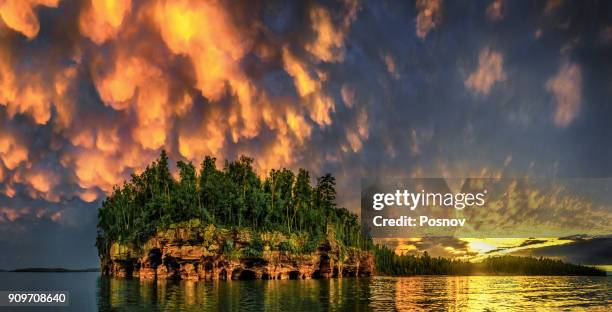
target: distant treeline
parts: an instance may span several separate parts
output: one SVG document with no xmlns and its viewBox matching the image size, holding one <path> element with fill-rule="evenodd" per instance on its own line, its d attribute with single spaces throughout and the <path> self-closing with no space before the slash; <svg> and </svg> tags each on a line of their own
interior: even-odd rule
<svg viewBox="0 0 612 312">
<path fill-rule="evenodd" d="M 130 181 L 115 187 L 112 194 L 105 199 L 98 213 L 98 232 L 96 244 L 101 254 L 105 254 L 112 242 L 141 244 L 155 234 L 157 230 L 166 228 L 173 224 L 195 219 L 227 228 L 250 228 L 256 231 L 280 231 L 286 233 L 307 233 L 311 243 L 304 248 L 314 250 L 318 242 L 330 232 L 334 233 L 335 239 L 345 246 L 371 248 L 371 240 L 361 235 L 361 226 L 356 215 L 336 205 L 335 178 L 329 174 L 316 178 L 316 184 L 312 185 L 309 172 L 301 168 L 297 174 L 288 169 L 272 170 L 262 180 L 253 169 L 253 159 L 243 156 L 234 161 L 225 161 L 222 168 L 218 170 L 215 157 L 206 156 L 197 170 L 192 163 L 179 161 L 177 165 L 179 176 L 178 180 L 173 178 L 168 167 L 168 158 L 166 152 L 162 151 L 160 157 L 138 174 L 132 174 Z"/>
<path fill-rule="evenodd" d="M 375 252 L 377 273 L 384 275 L 404 276 L 419 275 L 549 275 L 553 276 L 564 275 L 606 275 L 605 271 L 596 268 L 561 262 L 563 261 L 544 258 L 540 258 L 509 256 L 497 256 L 487 258 L 481 262 L 473 263 L 459 260 L 455 260 L 439 257 L 432 257 L 426 252 L 421 255 L 399 255 L 384 246 L 375 246 Z"/>
<path fill-rule="evenodd" d="M 56 273 L 61 273 L 82 272 L 98 272 L 101 270 L 98 268 L 92 268 L 78 269 L 56 268 L 39 268 L 33 267 L 35 268 L 22 268 L 18 269 L 10 270 L 10 272 L 24 272 L 45 273 L 51 272 Z"/>
</svg>

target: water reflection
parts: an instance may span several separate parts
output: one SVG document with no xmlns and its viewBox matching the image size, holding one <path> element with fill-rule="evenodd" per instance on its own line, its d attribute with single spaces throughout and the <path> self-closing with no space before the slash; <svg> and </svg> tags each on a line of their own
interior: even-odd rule
<svg viewBox="0 0 612 312">
<path fill-rule="evenodd" d="M 608 277 L 488 277 L 482 276 L 466 277 L 421 276 L 404 278 L 386 277 L 377 277 L 369 279 L 292 280 L 215 281 L 160 281 L 156 282 L 100 277 L 98 281 L 98 306 L 101 311 L 144 311 L 161 310 L 184 311 L 220 310 L 283 311 L 365 311 L 370 310 L 393 311 L 444 310 L 464 311 L 547 310 L 579 309 L 583 308 L 607 310 L 612 307 L 612 279 Z"/>
</svg>

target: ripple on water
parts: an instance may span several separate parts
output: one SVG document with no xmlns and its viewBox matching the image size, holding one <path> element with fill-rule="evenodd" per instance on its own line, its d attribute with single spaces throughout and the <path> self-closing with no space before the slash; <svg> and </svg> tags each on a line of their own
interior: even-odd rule
<svg viewBox="0 0 612 312">
<path fill-rule="evenodd" d="M 568 310 L 610 310 L 612 306 L 612 277 L 529 277 L 475 276 L 465 277 L 443 276 L 416 276 L 412 277 L 376 277 L 369 279 L 298 280 L 191 282 L 183 281 L 147 282 L 102 277 L 98 281 L 98 307 L 102 310 L 139 310 L 143 311 L 158 310 L 189 311 L 213 310 L 282 311 L 364 311 L 368 310 L 383 311 L 413 311 L 428 310 L 465 311 Z"/>
</svg>

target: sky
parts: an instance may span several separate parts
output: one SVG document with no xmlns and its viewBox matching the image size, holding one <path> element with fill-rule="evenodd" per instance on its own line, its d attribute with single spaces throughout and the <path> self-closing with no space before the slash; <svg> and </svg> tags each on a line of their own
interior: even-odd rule
<svg viewBox="0 0 612 312">
<path fill-rule="evenodd" d="M 607 178 L 612 176 L 612 105 L 612 3 L 605 1 L 454 1 L 432 0 L 402 1 L 195 1 L 0 0 L 0 251 L 0 268 L 36 266 L 97 267 L 95 243 L 97 209 L 112 188 L 143 168 L 165 149 L 173 161 L 186 160 L 199 164 L 206 154 L 229 160 L 242 154 L 254 157 L 256 170 L 262 177 L 272 168 L 307 168 L 314 177 L 330 172 L 337 178 L 339 203 L 358 214 L 361 177 L 367 176 L 441 177 L 448 178 L 474 177 Z M 408 239 L 391 243 L 401 252 L 428 251 L 438 255 L 476 258 L 495 253 L 549 256 L 586 264 L 612 264 L 611 238 L 579 236 L 535 239 Z"/>
</svg>

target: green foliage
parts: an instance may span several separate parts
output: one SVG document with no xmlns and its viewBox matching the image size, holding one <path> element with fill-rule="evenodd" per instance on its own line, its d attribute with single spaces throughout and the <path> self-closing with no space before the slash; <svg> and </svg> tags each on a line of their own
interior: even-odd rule
<svg viewBox="0 0 612 312">
<path fill-rule="evenodd" d="M 248 247 L 247 247 L 243 250 L 243 254 L 245 257 L 252 258 L 259 258 L 263 256 L 264 246 L 263 240 L 261 239 L 260 235 L 256 234 L 255 234 L 251 240 Z"/>
<path fill-rule="evenodd" d="M 287 241 L 282 241 L 279 245 L 279 250 L 285 252 L 289 252 L 294 253 L 298 250 L 294 243 L 290 240 L 285 240 Z"/>
<path fill-rule="evenodd" d="M 225 257 L 230 257 L 234 251 L 234 244 L 233 240 L 226 240 L 223 244 L 221 248 L 223 255 L 227 256 Z"/>
<path fill-rule="evenodd" d="M 316 243 L 332 229 L 335 239 L 345 246 L 368 248 L 372 246 L 371 238 L 363 236 L 357 216 L 336 205 L 335 178 L 329 174 L 317 179 L 316 185 L 312 186 L 309 172 L 301 168 L 296 175 L 289 169 L 271 170 L 267 177 L 260 179 L 254 170 L 252 158 L 241 156 L 237 161 L 226 161 L 221 170 L 217 168 L 215 157 L 206 156 L 202 162 L 198 173 L 192 163 L 177 162 L 179 177 L 178 181 L 173 178 L 168 167 L 168 158 L 166 152 L 162 151 L 160 157 L 139 174 L 132 174 L 130 181 L 115 187 L 113 192 L 103 203 L 98 213 L 98 234 L 96 242 L 100 254 L 107 254 L 112 242 L 142 244 L 158 231 L 174 226 L 197 228 L 205 224 L 215 225 L 221 228 L 250 228 L 256 232 L 271 232 L 276 231 L 287 234 L 304 233 L 307 242 L 285 246 L 293 251 L 310 252 L 316 250 Z M 254 254 L 260 251 L 249 247 Z"/>
<path fill-rule="evenodd" d="M 399 276 L 422 275 L 605 275 L 606 272 L 595 268 L 566 263 L 559 260 L 526 257 L 506 256 L 490 257 L 479 263 L 472 263 L 465 261 L 455 260 L 439 257 L 430 257 L 426 251 L 423 255 L 398 255 L 383 245 L 374 247 L 377 272 L 381 274 Z"/>
<path fill-rule="evenodd" d="M 301 248 L 300 253 L 305 254 L 311 253 L 316 251 L 317 247 L 318 248 L 321 241 L 321 238 L 316 236 L 310 236 L 303 244 Z"/>
</svg>

